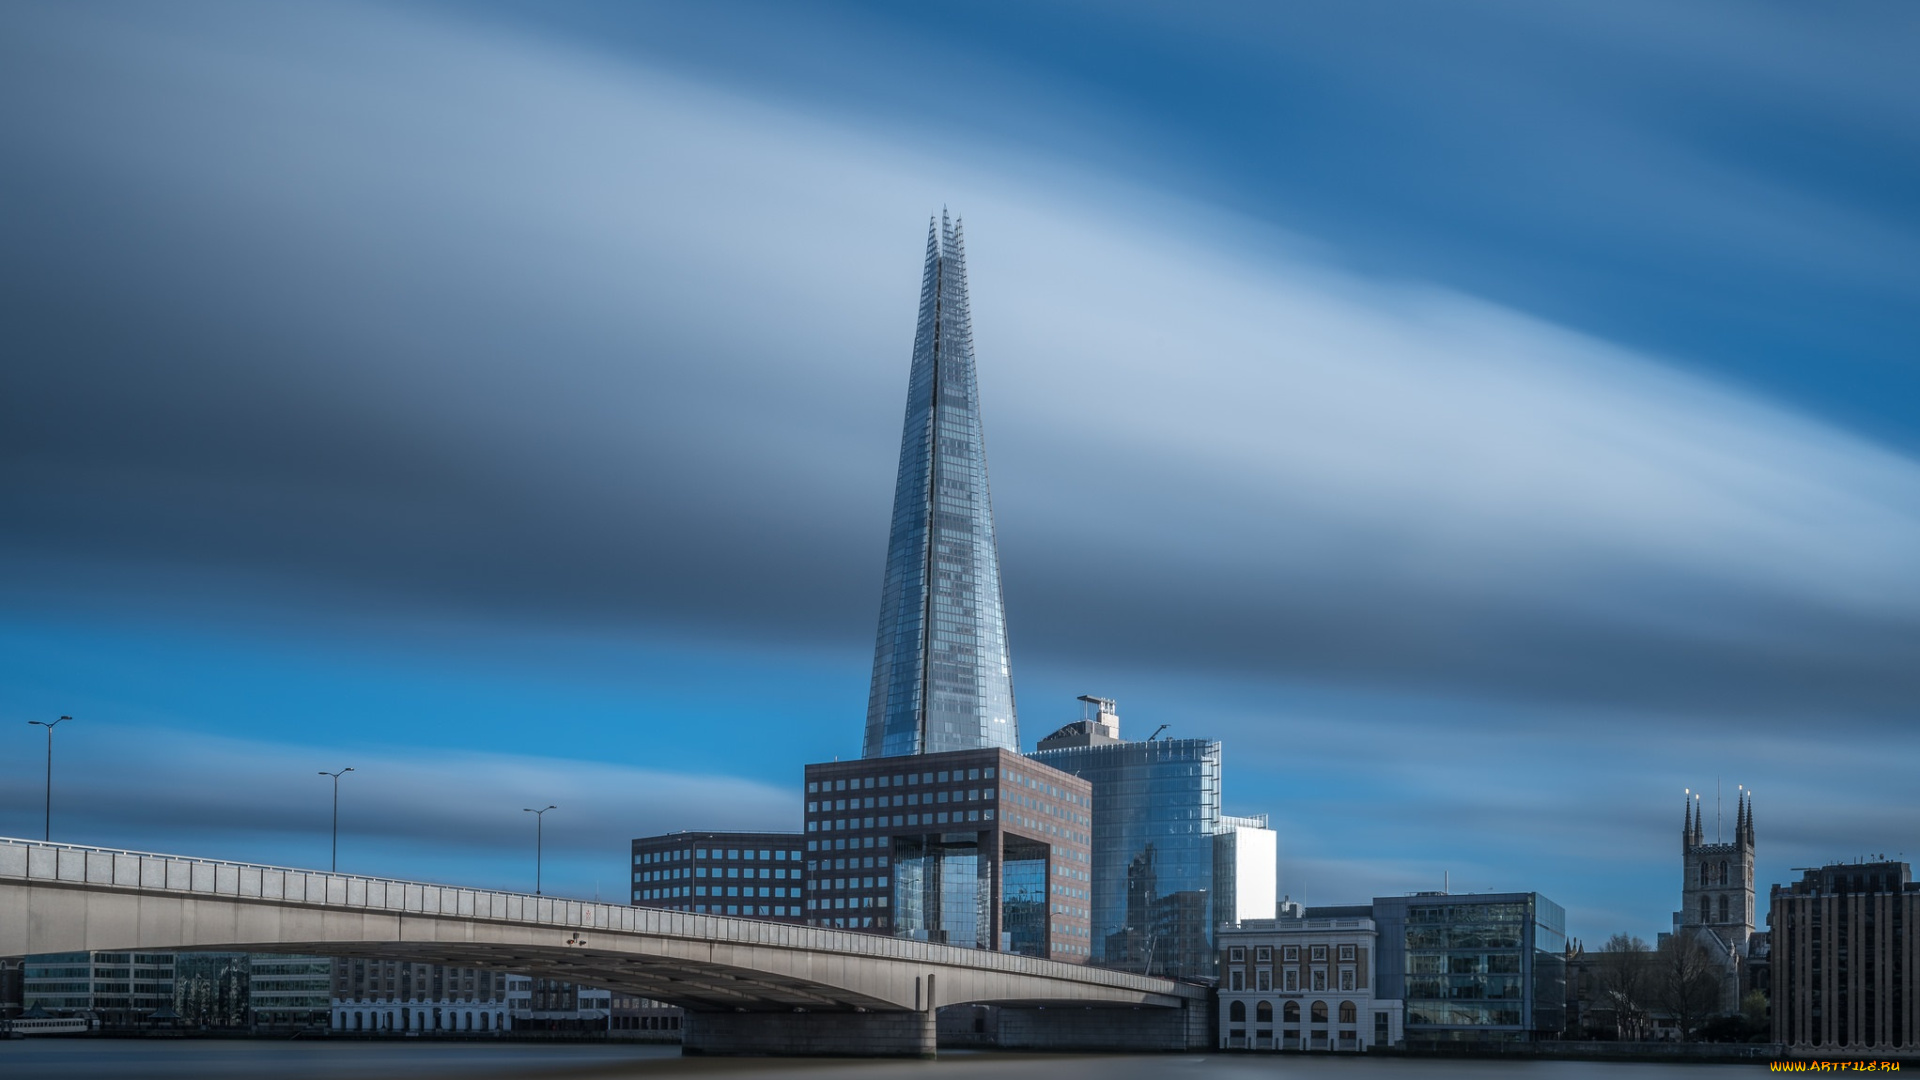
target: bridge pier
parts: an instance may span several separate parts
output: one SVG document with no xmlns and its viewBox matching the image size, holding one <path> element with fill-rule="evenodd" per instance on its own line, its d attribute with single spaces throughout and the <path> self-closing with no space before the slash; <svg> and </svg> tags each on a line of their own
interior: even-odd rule
<svg viewBox="0 0 1920 1080">
<path fill-rule="evenodd" d="M 935 1013 L 927 1011 L 820 1012 L 688 1012 L 683 1021 L 682 1053 L 689 1056 L 935 1057 Z"/>
<path fill-rule="evenodd" d="M 940 1042 L 949 1047 L 990 1047 L 1009 1050 L 1173 1052 L 1210 1049 L 1216 1029 L 1203 1002 L 1174 1008 L 1055 1007 L 953 1006 L 942 1010 L 939 1024 Z"/>
</svg>

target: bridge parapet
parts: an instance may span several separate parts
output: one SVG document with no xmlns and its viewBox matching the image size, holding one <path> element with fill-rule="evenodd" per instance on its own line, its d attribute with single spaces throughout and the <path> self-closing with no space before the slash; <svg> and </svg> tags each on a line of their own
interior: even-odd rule
<svg viewBox="0 0 1920 1080">
<path fill-rule="evenodd" d="M 398 916 L 417 927 L 429 922 L 513 928 L 521 941 L 530 932 L 564 930 L 576 939 L 587 933 L 596 945 L 615 942 L 630 953 L 648 953 L 647 941 L 724 946 L 742 956 L 781 953 L 823 980 L 822 964 L 873 963 L 910 971 L 948 971 L 940 1004 L 1008 999 L 1172 1006 L 1205 993 L 1169 980 L 1018 955 L 813 927 L 502 891 L 165 854 L 0 837 L 0 883 L 108 895 L 191 898 L 372 916 Z M 108 945 L 92 941 L 32 941 L 35 923 L 0 910 L 0 955 L 129 947 L 213 948 L 225 944 L 263 944 L 251 941 L 126 941 Z M 357 945 L 393 942 L 392 922 L 334 921 L 324 942 L 338 955 L 366 952 Z M 902 992 L 888 999 L 900 1007 L 923 1007 L 910 977 Z M 141 917 L 142 934 L 158 933 L 154 918 Z M 498 930 L 477 936 L 469 928 L 467 939 L 499 938 Z M 444 945 L 449 937 L 443 926 L 434 940 Z M 43 938 L 55 924 L 40 920 Z M 728 959 L 708 950 L 717 966 Z"/>
</svg>

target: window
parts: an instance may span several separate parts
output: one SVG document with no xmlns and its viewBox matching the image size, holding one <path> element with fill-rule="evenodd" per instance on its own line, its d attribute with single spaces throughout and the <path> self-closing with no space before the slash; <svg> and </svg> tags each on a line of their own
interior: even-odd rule
<svg viewBox="0 0 1920 1080">
<path fill-rule="evenodd" d="M 1256 1005 L 1256 1023 L 1271 1025 L 1273 1019 L 1273 1006 L 1271 1001 L 1263 1000 Z"/>
<path fill-rule="evenodd" d="M 1283 1021 L 1290 1024 L 1297 1024 L 1300 1020 L 1300 1007 L 1298 1001 L 1288 1001 L 1283 1004 Z"/>
<path fill-rule="evenodd" d="M 1297 992 L 1299 988 L 1298 970 L 1289 968 L 1284 973 L 1284 990 L 1288 992 Z"/>
<path fill-rule="evenodd" d="M 1233 991 L 1243 991 L 1245 987 L 1244 971 L 1235 969 L 1230 972 L 1229 989 Z M 1236 1006 L 1243 1008 L 1241 1003 L 1235 1002 Z M 1241 1018 L 1244 1019 L 1244 1011 Z"/>
<path fill-rule="evenodd" d="M 1351 991 L 1355 990 L 1356 974 L 1354 968 L 1342 968 L 1339 973 L 1340 989 L 1344 991 Z"/>
<path fill-rule="evenodd" d="M 1229 1022 L 1245 1024 L 1247 1018 L 1245 1001 L 1236 1000 L 1230 1003 L 1229 1012 Z"/>
<path fill-rule="evenodd" d="M 1311 959 L 1314 961 L 1325 961 L 1327 958 L 1327 947 L 1323 945 L 1317 945 L 1311 947 Z"/>
<path fill-rule="evenodd" d="M 1699 902 L 1699 922 L 1703 924 L 1707 923 L 1711 921 L 1710 912 L 1710 899 L 1705 896 L 1701 896 Z"/>
<path fill-rule="evenodd" d="M 1229 949 L 1229 960 L 1237 963 L 1245 961 L 1245 947 L 1236 946 Z"/>
<path fill-rule="evenodd" d="M 1339 946 L 1339 951 L 1338 955 L 1340 960 L 1350 962 L 1356 959 L 1356 945 L 1347 944 Z"/>
<path fill-rule="evenodd" d="M 1285 946 L 1283 952 L 1285 962 L 1297 962 L 1299 959 L 1299 946 Z"/>
<path fill-rule="evenodd" d="M 1718 901 L 1718 922 L 1725 923 L 1729 921 L 1728 897 L 1722 894 Z"/>
<path fill-rule="evenodd" d="M 1314 968 L 1311 973 L 1311 989 L 1317 992 L 1327 990 L 1327 971 L 1323 968 Z"/>
<path fill-rule="evenodd" d="M 1357 1023 L 1357 1009 L 1355 1003 L 1351 1001 L 1342 1001 L 1339 1006 L 1338 1013 L 1338 1023 L 1345 1025 L 1352 1025 Z"/>
<path fill-rule="evenodd" d="M 1312 1003 L 1310 1012 L 1311 1022 L 1318 1024 L 1325 1024 L 1328 1020 L 1328 1007 L 1326 1001 L 1318 1000 Z"/>
<path fill-rule="evenodd" d="M 1269 946 L 1261 946 L 1256 949 L 1256 961 L 1264 963 L 1271 962 L 1272 958 L 1272 948 Z"/>
</svg>

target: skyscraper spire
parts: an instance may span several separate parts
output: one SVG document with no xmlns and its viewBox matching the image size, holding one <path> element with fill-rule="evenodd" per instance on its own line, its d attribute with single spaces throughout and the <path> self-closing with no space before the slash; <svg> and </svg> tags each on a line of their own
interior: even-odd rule
<svg viewBox="0 0 1920 1080">
<path fill-rule="evenodd" d="M 863 753 L 868 758 L 992 747 L 1020 750 L 975 370 L 962 227 L 943 211 L 930 225 L 878 630 Z"/>
</svg>

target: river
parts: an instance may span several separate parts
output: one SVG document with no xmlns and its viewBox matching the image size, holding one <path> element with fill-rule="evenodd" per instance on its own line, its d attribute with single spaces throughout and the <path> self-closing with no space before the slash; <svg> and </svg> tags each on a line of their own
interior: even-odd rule
<svg viewBox="0 0 1920 1080">
<path fill-rule="evenodd" d="M 38 1038 L 0 1042 L 0 1080 L 336 1080 L 611 1080 L 686 1077 L 749 1080 L 766 1077 L 849 1077 L 853 1080 L 1431 1080 L 1664 1080 L 1704 1080 L 1763 1071 L 1765 1066 L 1557 1061 L 1448 1061 L 1367 1057 L 1187 1054 L 1118 1056 L 1030 1055 L 951 1051 L 932 1062 L 780 1059 L 682 1059 L 676 1046 L 599 1044 L 335 1042 Z"/>
</svg>

